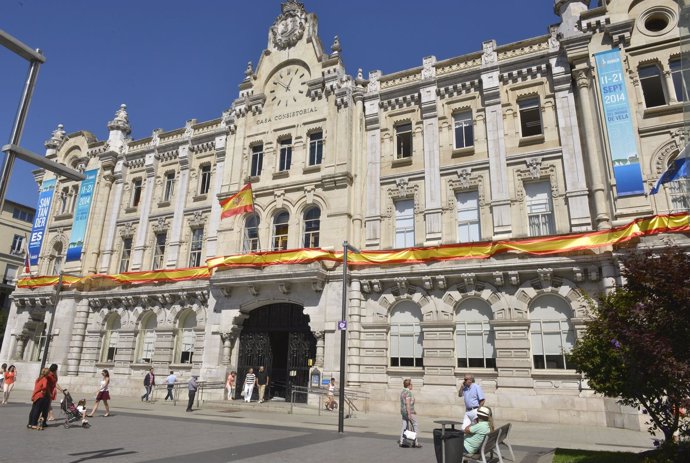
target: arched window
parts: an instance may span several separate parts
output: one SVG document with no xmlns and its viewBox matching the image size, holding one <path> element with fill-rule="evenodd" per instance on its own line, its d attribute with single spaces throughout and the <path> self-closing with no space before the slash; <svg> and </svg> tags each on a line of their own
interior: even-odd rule
<svg viewBox="0 0 690 463">
<path fill-rule="evenodd" d="M 193 311 L 189 310 L 180 318 L 179 322 L 177 336 L 177 350 L 178 354 L 176 360 L 180 363 L 187 364 L 192 363 L 196 338 L 196 332 L 197 322 L 196 315 Z"/>
<path fill-rule="evenodd" d="M 575 333 L 570 320 L 572 309 L 568 303 L 561 297 L 547 294 L 538 297 L 530 305 L 530 331 L 534 369 L 572 369 L 576 367 L 569 362 L 569 354 L 575 343 Z"/>
<path fill-rule="evenodd" d="M 320 219 L 321 213 L 319 207 L 312 207 L 304 213 L 304 241 L 303 248 L 319 248 L 319 243 Z"/>
<path fill-rule="evenodd" d="M 141 322 L 141 328 L 139 332 L 140 354 L 140 359 L 142 363 L 151 363 L 155 350 L 157 319 L 155 313 L 151 313 Z"/>
<path fill-rule="evenodd" d="M 62 267 L 63 259 L 63 246 L 61 242 L 56 242 L 53 247 L 51 254 L 51 268 L 49 272 L 50 275 L 59 275 L 61 271 Z"/>
<path fill-rule="evenodd" d="M 403 301 L 396 305 L 390 315 L 390 366 L 395 367 L 423 367 L 423 335 L 420 324 L 422 317 L 421 310 L 418 305 L 410 301 Z"/>
<path fill-rule="evenodd" d="M 116 357 L 119 339 L 119 334 L 121 327 L 121 322 L 119 314 L 112 314 L 108 319 L 106 323 L 106 328 L 101 351 L 101 362 L 114 362 Z"/>
<path fill-rule="evenodd" d="M 488 303 L 483 300 L 475 298 L 465 300 L 458 305 L 456 315 L 456 326 L 455 339 L 457 363 L 458 368 L 496 368 L 495 351 L 495 337 L 489 323 L 492 318 L 492 310 Z"/>
<path fill-rule="evenodd" d="M 273 241 L 272 250 L 283 250 L 287 249 L 288 234 L 288 230 L 289 214 L 284 211 L 279 213 L 274 217 L 273 226 Z"/>
<path fill-rule="evenodd" d="M 258 215 L 253 214 L 248 216 L 245 220 L 245 225 L 243 245 L 243 252 L 254 252 L 259 250 L 259 228 L 260 220 Z"/>
</svg>

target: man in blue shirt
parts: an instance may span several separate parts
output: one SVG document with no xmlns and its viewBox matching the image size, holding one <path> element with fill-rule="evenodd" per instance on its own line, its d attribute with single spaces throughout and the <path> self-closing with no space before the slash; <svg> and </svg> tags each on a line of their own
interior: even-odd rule
<svg viewBox="0 0 690 463">
<path fill-rule="evenodd" d="M 170 400 L 174 400 L 173 395 L 173 391 L 176 380 L 176 377 L 173 371 L 171 369 L 170 374 L 166 379 L 167 389 L 167 394 L 164 400 L 168 400 L 168 397 Z"/>
<path fill-rule="evenodd" d="M 470 374 L 465 374 L 460 393 L 464 399 L 466 410 L 465 417 L 463 423 L 463 429 L 477 420 L 477 409 L 483 406 L 485 402 L 484 394 L 480 386 L 474 382 L 474 376 Z"/>
</svg>

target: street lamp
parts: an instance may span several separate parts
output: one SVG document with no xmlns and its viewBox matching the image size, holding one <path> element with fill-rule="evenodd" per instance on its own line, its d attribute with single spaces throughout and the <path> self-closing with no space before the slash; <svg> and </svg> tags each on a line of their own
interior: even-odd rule
<svg viewBox="0 0 690 463">
<path fill-rule="evenodd" d="M 339 404 L 338 433 L 344 433 L 344 410 L 345 376 L 346 340 L 347 318 L 347 301 L 348 279 L 348 268 L 347 264 L 348 250 L 359 255 L 361 251 L 344 241 L 343 244 L 343 276 L 342 299 L 342 317 L 338 327 L 341 332 L 340 361 L 340 375 Z"/>
<path fill-rule="evenodd" d="M 59 275 L 58 282 L 55 288 L 55 297 L 54 310 L 52 315 L 50 319 L 48 330 L 46 334 L 46 339 L 43 353 L 41 361 L 41 366 L 39 371 L 43 370 L 47 362 L 47 358 L 51 339 L 52 339 L 52 333 L 54 320 L 56 316 L 58 301 L 59 303 L 59 295 L 63 288 L 63 275 L 80 278 L 80 276 L 78 275 L 71 274 L 60 271 Z"/>
</svg>

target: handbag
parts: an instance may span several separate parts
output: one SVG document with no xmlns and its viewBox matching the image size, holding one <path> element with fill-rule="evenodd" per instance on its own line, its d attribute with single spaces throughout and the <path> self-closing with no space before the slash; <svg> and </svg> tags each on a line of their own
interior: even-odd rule
<svg viewBox="0 0 690 463">
<path fill-rule="evenodd" d="M 406 439 L 414 441 L 417 437 L 417 433 L 408 429 L 406 430 L 405 430 L 403 434 Z"/>
<path fill-rule="evenodd" d="M 243 389 L 240 394 L 242 396 L 240 397 L 245 397 L 246 393 L 245 395 L 245 390 Z"/>
</svg>

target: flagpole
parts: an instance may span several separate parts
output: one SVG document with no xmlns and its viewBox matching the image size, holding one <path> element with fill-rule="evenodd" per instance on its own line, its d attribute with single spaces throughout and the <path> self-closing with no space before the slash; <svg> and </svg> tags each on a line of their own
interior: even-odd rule
<svg viewBox="0 0 690 463">
<path fill-rule="evenodd" d="M 260 228 L 261 224 L 259 220 L 257 219 L 259 218 L 257 213 L 256 212 L 254 193 L 253 188 L 251 182 L 249 182 L 251 192 L 252 196 L 252 207 L 253 211 L 252 213 L 256 216 L 257 220 L 257 251 L 261 251 L 262 250 L 260 242 Z"/>
</svg>

